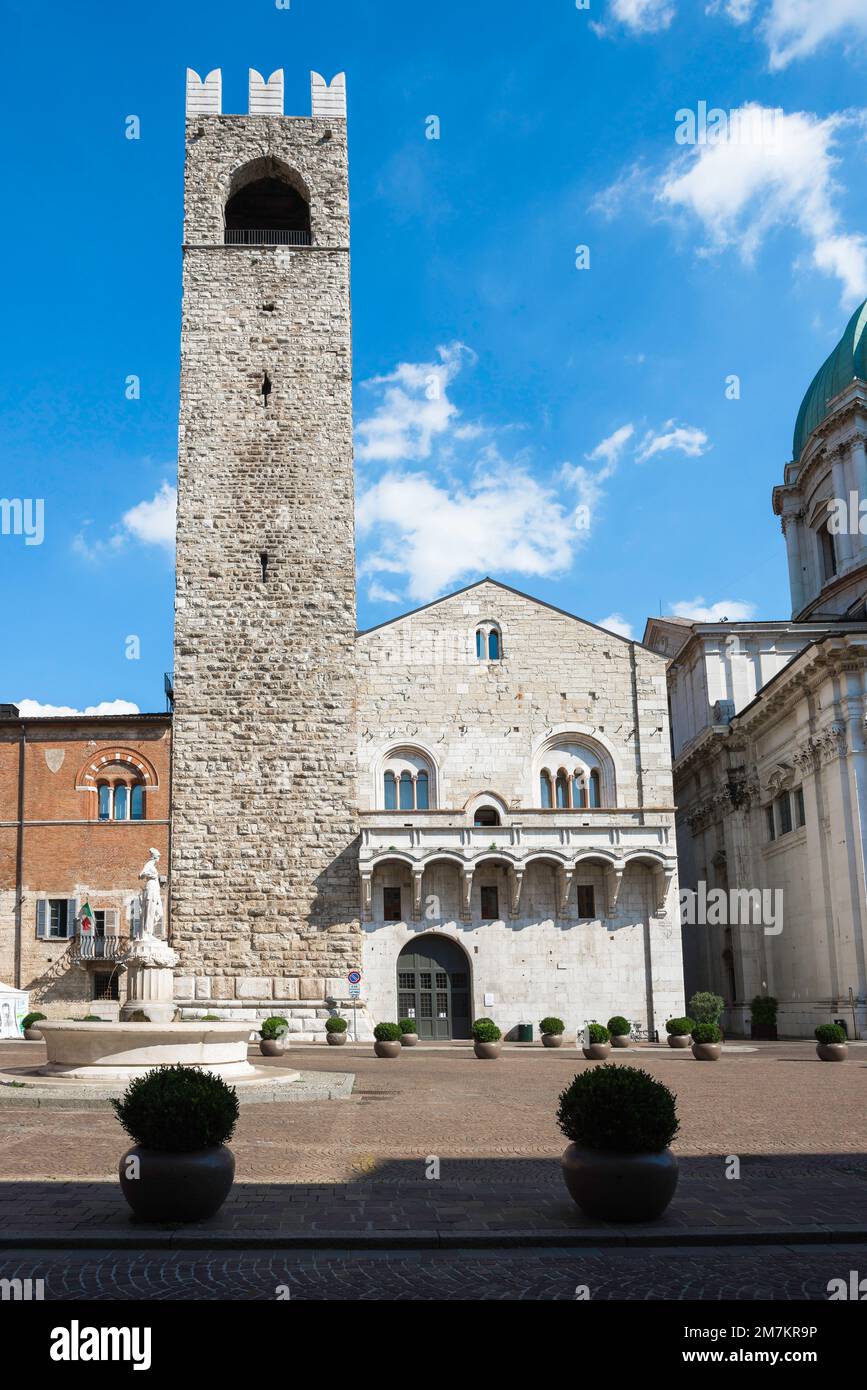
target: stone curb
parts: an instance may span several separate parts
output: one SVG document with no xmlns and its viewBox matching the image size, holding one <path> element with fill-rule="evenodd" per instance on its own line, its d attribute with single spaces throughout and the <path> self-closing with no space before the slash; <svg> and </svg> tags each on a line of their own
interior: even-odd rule
<svg viewBox="0 0 867 1390">
<path fill-rule="evenodd" d="M 346 1230 L 262 1235 L 261 1231 L 214 1232 L 187 1227 L 171 1230 L 151 1230 L 131 1225 L 93 1234 L 81 1231 L 36 1235 L 25 1230 L 0 1234 L 0 1250 L 68 1249 L 73 1250 L 138 1249 L 215 1250 L 238 1249 L 332 1250 L 493 1249 L 525 1248 L 564 1249 L 627 1247 L 668 1248 L 740 1246 L 788 1246 L 852 1244 L 867 1243 L 867 1228 L 863 1225 L 766 1229 L 706 1227 L 689 1231 L 663 1232 L 618 1228 L 548 1232 L 530 1231 L 414 1230 L 389 1232 Z"/>
<path fill-rule="evenodd" d="M 266 1081 L 243 1082 L 236 1087 L 239 1104 L 335 1100 L 348 1098 L 352 1093 L 356 1078 L 354 1073 L 301 1072 L 298 1082 L 273 1083 Z M 111 1095 L 120 1096 L 125 1088 L 125 1083 L 116 1089 L 104 1088 L 94 1083 L 65 1083 L 62 1088 L 47 1080 L 25 1084 L 21 1087 L 0 1084 L 0 1106 L 25 1106 L 52 1109 L 97 1110 L 110 1108 Z"/>
</svg>

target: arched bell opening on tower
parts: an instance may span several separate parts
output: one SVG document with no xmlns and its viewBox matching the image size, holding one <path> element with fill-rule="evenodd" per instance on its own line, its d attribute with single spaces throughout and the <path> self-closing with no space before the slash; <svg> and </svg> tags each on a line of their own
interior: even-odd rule
<svg viewBox="0 0 867 1390">
<path fill-rule="evenodd" d="M 311 231 L 309 200 L 299 177 L 273 159 L 261 159 L 237 172 L 232 182 L 232 191 L 225 207 L 225 244 L 311 245 Z"/>
</svg>

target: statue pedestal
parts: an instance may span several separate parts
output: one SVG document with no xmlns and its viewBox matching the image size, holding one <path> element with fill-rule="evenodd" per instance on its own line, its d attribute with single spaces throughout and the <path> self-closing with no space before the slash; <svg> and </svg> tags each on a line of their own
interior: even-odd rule
<svg viewBox="0 0 867 1390">
<path fill-rule="evenodd" d="M 133 942 L 127 959 L 128 981 L 127 998 L 121 1010 L 121 1019 L 126 1020 L 136 1013 L 142 1013 L 150 1023 L 167 1023 L 172 1021 L 176 1012 L 173 997 L 173 968 L 177 961 L 177 955 L 165 942 L 152 936 L 145 936 Z"/>
</svg>

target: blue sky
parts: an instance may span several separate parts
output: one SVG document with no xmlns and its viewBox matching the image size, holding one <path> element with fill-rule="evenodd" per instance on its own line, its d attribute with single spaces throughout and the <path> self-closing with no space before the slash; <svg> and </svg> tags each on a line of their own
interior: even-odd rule
<svg viewBox="0 0 867 1390">
<path fill-rule="evenodd" d="M 395 0 L 271 0 L 100 7 L 3 3 L 6 170 L 4 332 L 0 341 L 0 496 L 44 502 L 44 538 L 0 534 L 0 579 L 5 594 L 0 699 L 88 710 L 120 700 L 145 711 L 162 708 L 162 672 L 171 667 L 172 509 L 177 433 L 184 69 L 223 68 L 223 110 L 245 111 L 248 67 L 285 70 L 287 114 L 309 114 L 309 70 L 348 74 L 361 627 L 369 626 L 490 573 L 553 604 L 640 635 L 649 612 L 774 617 L 789 613 L 784 546 L 769 494 L 782 474 L 802 393 L 867 289 L 867 6 L 860 0 L 592 0 L 585 10 L 572 1 L 409 4 Z M 700 104 L 745 118 L 717 120 L 708 144 L 677 144 L 678 113 Z M 129 376 L 140 377 L 140 400 L 125 398 Z M 140 118 L 140 139 L 125 138 L 129 115 Z"/>
</svg>

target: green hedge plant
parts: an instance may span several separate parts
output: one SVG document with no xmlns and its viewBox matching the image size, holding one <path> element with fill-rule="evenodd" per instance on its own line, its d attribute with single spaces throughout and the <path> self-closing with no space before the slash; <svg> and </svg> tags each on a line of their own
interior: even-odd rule
<svg viewBox="0 0 867 1390">
<path fill-rule="evenodd" d="M 406 1018 L 399 1020 L 398 1024 L 401 1034 L 412 1035 L 417 1033 L 417 1020 Z"/>
<path fill-rule="evenodd" d="M 774 1026 L 777 1020 L 778 1000 L 772 996 L 757 996 L 752 999 L 750 1007 L 752 1023 Z"/>
<path fill-rule="evenodd" d="M 331 1016 L 325 1022 L 325 1029 L 326 1033 L 342 1033 L 346 1031 L 348 1026 L 347 1020 L 339 1016 Z"/>
<path fill-rule="evenodd" d="M 610 1031 L 604 1026 L 597 1023 L 590 1023 L 588 1031 L 590 1043 L 606 1043 L 610 1042 Z"/>
<path fill-rule="evenodd" d="M 581 1148 L 622 1153 L 658 1153 L 667 1148 L 679 1128 L 676 1110 L 676 1095 L 645 1071 L 637 1068 L 606 1064 L 580 1072 L 559 1097 L 558 1124 L 566 1137 Z"/>
<path fill-rule="evenodd" d="M 25 1015 L 21 1021 L 21 1027 L 23 1031 L 34 1026 L 34 1024 L 47 1018 L 42 1012 L 33 1011 Z"/>
<path fill-rule="evenodd" d="M 672 1036 L 686 1036 L 693 1033 L 695 1025 L 694 1020 L 688 1017 L 674 1018 L 667 1020 L 665 1025 L 667 1033 Z"/>
<path fill-rule="evenodd" d="M 499 1042 L 502 1037 L 501 1029 L 490 1018 L 479 1018 L 472 1024 L 472 1035 L 475 1042 Z"/>
<path fill-rule="evenodd" d="M 263 1041 L 267 1040 L 271 1041 L 281 1039 L 285 1036 L 288 1031 L 288 1024 L 286 1019 L 281 1016 L 271 1016 L 262 1023 L 260 1030 L 260 1036 Z"/>
<path fill-rule="evenodd" d="M 628 1019 L 622 1016 L 613 1016 L 608 1020 L 607 1027 L 609 1033 L 613 1036 L 629 1036 L 631 1029 L 631 1025 Z"/>
<path fill-rule="evenodd" d="M 562 1035 L 565 1031 L 565 1023 L 558 1018 L 552 1016 L 541 1019 L 539 1026 L 541 1034 L 558 1035 Z"/>
<path fill-rule="evenodd" d="M 717 1024 L 708 1022 L 696 1022 L 691 1030 L 693 1043 L 709 1044 L 713 1044 L 721 1042 L 722 1038 L 722 1034 L 720 1029 Z"/>
<path fill-rule="evenodd" d="M 238 1116 L 238 1101 L 235 1089 L 218 1076 L 198 1068 L 176 1065 L 156 1068 L 133 1080 L 120 1099 L 113 1099 L 111 1103 L 121 1125 L 134 1142 L 145 1148 L 167 1152 L 187 1152 L 222 1145 L 232 1137 Z"/>
<path fill-rule="evenodd" d="M 399 1024 L 390 1022 L 381 1022 L 376 1025 L 373 1030 L 375 1040 L 382 1042 L 394 1042 L 399 1041 L 402 1031 Z"/>
<path fill-rule="evenodd" d="M 718 1025 L 722 1013 L 725 1007 L 725 1001 L 721 996 L 708 992 L 698 992 L 693 995 L 688 1004 L 689 1016 L 698 1024 L 711 1024 Z"/>
<path fill-rule="evenodd" d="M 847 1036 L 845 1030 L 837 1024 L 831 1023 L 827 1023 L 817 1026 L 814 1032 L 814 1036 L 819 1043 L 826 1044 L 845 1044 L 847 1041 Z"/>
</svg>

